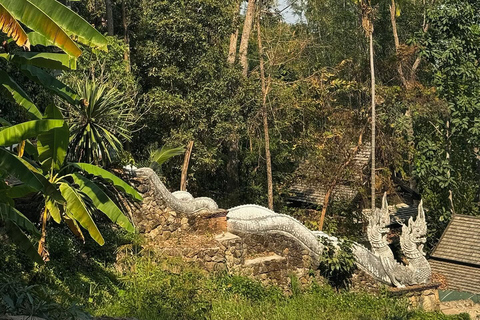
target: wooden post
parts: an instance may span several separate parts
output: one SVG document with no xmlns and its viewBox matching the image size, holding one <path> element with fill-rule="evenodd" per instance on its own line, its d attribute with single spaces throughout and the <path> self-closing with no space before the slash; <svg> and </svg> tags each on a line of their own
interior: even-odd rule
<svg viewBox="0 0 480 320">
<path fill-rule="evenodd" d="M 187 173 L 192 150 L 194 141 L 193 140 L 188 143 L 187 148 L 185 154 L 184 161 L 182 169 L 181 179 L 180 190 L 182 191 L 186 191 L 187 177 Z"/>
</svg>

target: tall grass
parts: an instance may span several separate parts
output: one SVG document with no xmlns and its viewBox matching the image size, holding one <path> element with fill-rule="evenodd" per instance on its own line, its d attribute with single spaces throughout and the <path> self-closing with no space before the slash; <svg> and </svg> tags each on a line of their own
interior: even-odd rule
<svg viewBox="0 0 480 320">
<path fill-rule="evenodd" d="M 49 245 L 52 260 L 45 267 L 37 268 L 13 246 L 0 241 L 0 261 L 4 261 L 0 275 L 0 284 L 9 282 L 9 285 L 0 286 L 0 313 L 41 315 L 48 319 L 79 319 L 84 310 L 95 316 L 132 317 L 141 320 L 184 319 L 270 319 L 297 319 L 301 320 L 318 319 L 352 320 L 373 319 L 452 320 L 469 319 L 467 315 L 451 316 L 408 309 L 406 300 L 390 298 L 385 295 L 376 295 L 338 291 L 327 285 L 313 285 L 302 290 L 293 285 L 290 295 L 285 295 L 278 287 L 267 287 L 258 282 L 244 277 L 228 275 L 224 273 L 210 274 L 177 260 L 164 258 L 135 244 L 127 246 L 122 253 L 121 268 L 115 268 L 115 250 L 121 245 L 132 241 L 119 231 L 101 230 L 108 235 L 110 247 L 99 247 L 92 242 L 84 245 L 76 241 L 62 229 L 50 229 Z M 18 299 L 24 292 L 28 293 L 27 299 Z"/>
</svg>

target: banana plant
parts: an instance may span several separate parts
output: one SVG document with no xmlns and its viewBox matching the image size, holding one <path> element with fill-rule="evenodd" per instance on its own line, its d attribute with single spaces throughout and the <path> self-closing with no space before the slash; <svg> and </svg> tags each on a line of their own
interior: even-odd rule
<svg viewBox="0 0 480 320">
<path fill-rule="evenodd" d="M 115 203 L 96 181 L 103 180 L 111 183 L 115 187 L 123 191 L 137 200 L 142 200 L 141 196 L 129 185 L 113 174 L 92 164 L 82 163 L 70 163 L 66 162 L 69 139 L 69 129 L 65 122 L 63 126 L 52 129 L 39 135 L 37 143 L 38 159 L 41 169 L 49 181 L 62 196 L 64 202 L 45 194 L 45 206 L 42 216 L 42 232 L 38 249 L 39 254 L 46 256 L 44 245 L 46 234 L 46 226 L 48 215 L 57 223 L 64 221 L 75 235 L 85 240 L 81 227 L 87 230 L 91 237 L 100 245 L 104 245 L 104 240 L 93 219 L 93 213 L 97 211 L 102 212 L 113 222 L 130 232 L 134 232 L 134 226 Z M 45 115 L 46 120 L 56 120 L 63 119 L 61 112 L 54 106 L 48 106 Z"/>
<path fill-rule="evenodd" d="M 107 39 L 86 21 L 74 12 L 56 0 L 0 0 L 0 30 L 11 38 L 11 43 L 15 43 L 19 49 L 11 48 L 5 53 L 0 54 L 0 58 L 18 67 L 21 72 L 34 81 L 38 82 L 46 88 L 70 103 L 79 103 L 80 100 L 73 90 L 69 88 L 47 72 L 40 68 L 55 69 L 76 69 L 76 59 L 81 55 L 81 50 L 73 39 L 82 44 L 107 51 Z M 5 96 L 27 110 L 31 119 L 41 119 L 42 115 L 25 91 L 13 80 L 5 70 L 0 70 L 0 88 Z M 32 45 L 54 46 L 60 49 L 65 53 L 51 52 L 30 52 Z M 34 31 L 27 33 L 22 24 Z"/>
<path fill-rule="evenodd" d="M 87 178 L 88 170 L 96 171 L 96 175 L 112 181 L 114 185 L 133 195 L 137 199 L 142 199 L 133 189 L 110 173 L 99 168 L 95 170 L 87 166 L 83 169 L 81 164 L 68 165 L 64 162 L 68 143 L 68 128 L 54 107 L 47 109 L 47 114 L 54 115 L 48 119 L 44 119 L 40 111 L 29 96 L 12 78 L 7 71 L 0 68 L 0 90 L 5 98 L 8 98 L 24 108 L 32 121 L 13 126 L 0 119 L 0 123 L 4 126 L 0 133 L 0 218 L 11 232 L 11 238 L 30 253 L 32 246 L 30 239 L 21 230 L 28 231 L 32 239 L 39 239 L 38 252 L 44 253 L 45 227 L 48 213 L 57 222 L 64 220 L 76 234 L 83 236 L 77 223 L 86 228 L 95 240 L 102 245 L 104 241 L 91 217 L 93 210 L 102 211 L 114 221 L 132 232 L 133 227 L 119 209 L 97 185 Z M 6 53 L 0 54 L 0 58 L 15 66 L 30 79 L 37 82 L 70 104 L 77 104 L 82 101 L 74 91 L 43 69 L 76 69 L 76 60 L 82 52 L 76 42 L 92 47 L 107 51 L 107 40 L 85 20 L 56 0 L 0 0 L 0 30 L 11 38 Z M 42 215 L 42 235 L 14 206 L 14 199 L 30 192 L 41 192 L 45 198 L 45 209 Z M 12 175 L 21 181 L 21 185 L 14 186 L 8 185 L 5 181 L 6 175 Z M 31 52 L 32 46 L 55 46 L 63 51 L 45 49 L 40 52 Z M 18 156 L 5 148 L 16 143 L 20 144 Z M 36 147 L 28 139 L 38 136 L 39 140 Z M 31 158 L 27 159 L 21 157 L 24 148 Z M 27 34 L 23 26 L 33 31 Z M 38 261 L 38 254 L 32 257 Z"/>
<path fill-rule="evenodd" d="M 113 174 L 92 164 L 84 163 L 69 163 L 65 161 L 67 154 L 69 138 L 69 129 L 59 109 L 52 105 L 47 108 L 43 119 L 30 121 L 15 125 L 5 127 L 0 132 L 0 172 L 3 176 L 12 175 L 23 183 L 15 186 L 8 186 L 4 181 L 0 179 L 0 219 L 6 222 L 16 237 L 11 237 L 38 261 L 38 255 L 45 259 L 49 256 L 45 248 L 46 226 L 49 216 L 57 223 L 65 222 L 75 235 L 85 241 L 82 228 L 86 229 L 92 238 L 100 245 L 104 245 L 104 240 L 94 221 L 93 216 L 96 211 L 103 213 L 113 222 L 130 232 L 136 231 L 133 225 L 102 187 L 106 182 L 137 200 L 142 200 L 141 196 L 128 184 Z M 41 234 L 24 215 L 15 209 L 13 199 L 21 197 L 32 192 L 41 192 L 44 197 L 44 208 L 41 214 Z M 19 157 L 5 148 L 35 136 L 37 137 L 36 148 L 36 161 Z M 31 244 L 26 236 L 17 235 L 19 227 L 30 232 L 38 241 L 37 255 L 31 254 Z M 3 118 L 1 122 L 8 125 Z"/>
<path fill-rule="evenodd" d="M 0 176 L 4 178 L 8 175 L 15 177 L 24 184 L 11 186 L 6 183 L 4 179 L 0 180 L 0 220 L 4 222 L 7 233 L 12 241 L 19 247 L 25 251 L 34 261 L 41 263 L 43 261 L 29 238 L 39 241 L 40 233 L 34 225 L 20 212 L 14 208 L 14 199 L 21 197 L 32 192 L 41 192 L 51 198 L 59 202 L 64 202 L 62 195 L 56 189 L 30 162 L 17 156 L 6 148 L 52 129 L 60 127 L 64 125 L 64 120 L 37 120 L 21 123 L 16 125 L 12 125 L 3 119 L 0 119 L 3 126 L 0 130 Z M 24 232 L 28 232 L 29 236 Z"/>
</svg>

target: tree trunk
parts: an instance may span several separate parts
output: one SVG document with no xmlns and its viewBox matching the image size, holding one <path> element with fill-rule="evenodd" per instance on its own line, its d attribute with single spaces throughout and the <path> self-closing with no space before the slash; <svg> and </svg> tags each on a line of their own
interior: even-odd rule
<svg viewBox="0 0 480 320">
<path fill-rule="evenodd" d="M 130 72 L 131 70 L 130 59 L 129 46 L 128 25 L 127 21 L 125 0 L 123 0 L 122 3 L 122 20 L 124 31 L 124 41 L 126 48 L 125 46 L 124 57 L 124 62 L 125 60 L 127 64 L 126 67 L 127 71 Z"/>
<path fill-rule="evenodd" d="M 390 1 L 392 2 L 390 6 L 390 15 L 393 33 L 397 58 L 397 68 L 401 81 L 405 88 L 409 87 L 408 86 L 407 81 L 404 75 L 403 70 L 403 65 L 401 57 L 399 57 L 399 50 L 400 46 L 399 41 L 397 30 L 396 21 L 396 9 L 395 0 Z"/>
<path fill-rule="evenodd" d="M 273 183 L 272 174 L 271 157 L 270 150 L 269 133 L 268 118 L 267 101 L 268 89 L 266 85 L 265 73 L 264 64 L 263 53 L 263 49 L 261 37 L 260 20 L 258 15 L 256 23 L 257 31 L 257 35 L 259 55 L 260 72 L 262 92 L 262 107 L 263 123 L 265 139 L 265 145 L 266 165 L 267 175 L 268 197 L 268 205 L 269 209 L 273 210 Z M 260 10 L 259 13 L 260 16 Z"/>
<path fill-rule="evenodd" d="M 106 11 L 107 21 L 107 31 L 109 36 L 113 36 L 114 34 L 113 15 L 113 11 L 112 4 L 111 0 L 105 0 Z"/>
<path fill-rule="evenodd" d="M 375 169 L 376 165 L 375 164 L 375 131 L 376 127 L 375 92 L 375 76 L 374 63 L 373 40 L 373 21 L 372 23 L 372 29 L 369 35 L 370 49 L 370 58 L 371 80 L 371 105 L 372 111 L 371 118 L 371 203 L 372 213 L 375 212 L 376 205 L 375 204 L 375 173 L 376 175 Z"/>
<path fill-rule="evenodd" d="M 403 64 L 402 59 L 399 55 L 400 44 L 398 36 L 396 21 L 396 7 L 395 0 L 392 0 L 390 7 L 390 15 L 397 59 L 397 68 L 402 85 L 404 86 L 405 90 L 409 90 L 415 77 L 415 71 L 418 67 L 421 58 L 419 55 L 416 59 L 414 63 L 408 81 L 405 76 L 403 70 Z M 405 117 L 407 118 L 407 128 L 408 150 L 409 174 L 409 186 L 414 190 L 416 190 L 417 183 L 413 175 L 414 147 L 414 138 L 413 119 L 410 102 L 407 110 L 405 113 Z"/>
<path fill-rule="evenodd" d="M 180 191 L 186 191 L 187 180 L 187 176 L 188 168 L 194 141 L 190 141 L 187 147 L 185 154 L 184 161 L 182 169 L 181 178 Z"/>
<path fill-rule="evenodd" d="M 332 182 L 330 184 L 324 197 L 322 209 L 320 218 L 318 228 L 321 232 L 323 229 L 324 221 L 329 203 L 331 195 L 334 189 L 338 183 L 340 177 L 343 171 L 348 167 L 355 157 L 357 153 L 363 142 L 363 136 L 364 130 L 362 130 L 359 137 L 358 142 L 356 146 L 349 155 L 347 159 L 337 171 Z"/>
<path fill-rule="evenodd" d="M 451 177 L 450 160 L 451 145 L 450 134 L 451 136 L 450 129 L 450 122 L 451 121 L 447 120 L 446 125 L 446 160 L 449 166 L 449 168 L 447 172 L 447 177 L 449 181 Z M 452 216 L 455 212 L 453 198 L 453 194 L 452 187 L 449 183 L 448 197 L 450 205 L 450 209 Z"/>
<path fill-rule="evenodd" d="M 255 6 L 256 0 L 248 0 L 248 4 L 246 13 L 245 18 L 242 34 L 239 50 L 240 59 L 240 63 L 243 69 L 243 75 L 246 77 L 248 73 L 248 62 L 247 58 L 249 38 L 251 33 L 253 22 L 255 10 Z"/>
<path fill-rule="evenodd" d="M 233 19 L 233 25 L 236 31 L 232 33 L 230 37 L 229 53 L 227 59 L 228 63 L 233 65 L 235 61 L 237 48 L 237 41 L 239 32 L 238 23 L 238 19 L 240 7 L 242 0 L 238 0 L 236 8 L 235 15 Z"/>
</svg>

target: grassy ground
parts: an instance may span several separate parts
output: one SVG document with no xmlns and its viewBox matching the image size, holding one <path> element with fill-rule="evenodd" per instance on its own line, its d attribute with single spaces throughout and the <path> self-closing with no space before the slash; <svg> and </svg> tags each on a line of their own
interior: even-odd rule
<svg viewBox="0 0 480 320">
<path fill-rule="evenodd" d="M 264 286 L 257 282 L 241 277 L 222 274 L 211 275 L 178 261 L 159 257 L 135 244 L 136 240 L 122 233 L 106 228 L 102 231 L 110 247 L 101 247 L 89 242 L 84 245 L 76 241 L 62 228 L 51 229 L 48 236 L 51 260 L 46 266 L 36 267 L 14 247 L 0 241 L 0 261 L 4 261 L 0 270 L 0 313 L 37 315 L 50 319 L 89 319 L 91 316 L 134 317 L 141 320 L 182 319 L 326 319 L 344 320 L 361 319 L 416 319 L 420 320 L 435 319 L 468 319 L 468 316 L 447 317 L 442 314 L 408 310 L 405 300 L 389 298 L 383 295 L 376 296 L 362 293 L 337 292 L 328 285 L 317 285 L 301 290 L 296 286 L 292 287 L 292 295 L 286 296 L 277 288 Z M 117 249 L 124 253 L 123 270 L 115 270 L 114 265 Z"/>
</svg>

